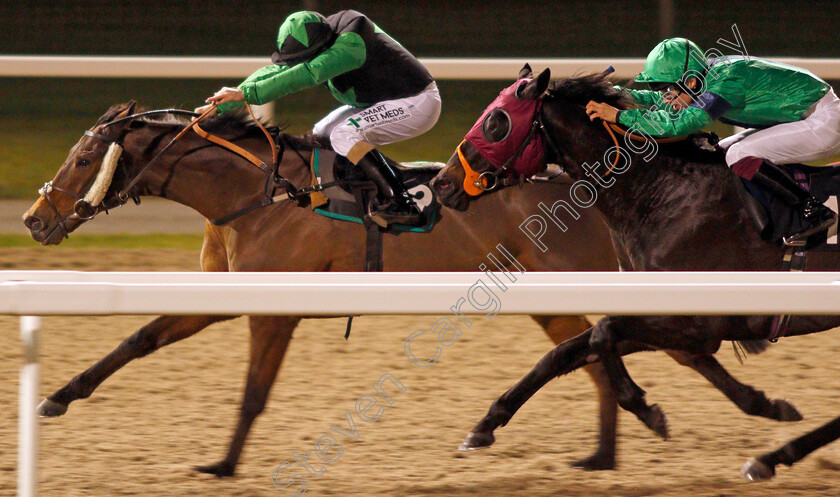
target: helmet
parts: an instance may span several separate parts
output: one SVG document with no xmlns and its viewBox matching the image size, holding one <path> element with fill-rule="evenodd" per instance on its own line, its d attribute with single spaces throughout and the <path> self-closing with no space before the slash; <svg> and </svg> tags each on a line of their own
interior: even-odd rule
<svg viewBox="0 0 840 497">
<path fill-rule="evenodd" d="M 335 33 L 327 23 L 325 17 L 317 12 L 307 11 L 300 11 L 289 15 L 279 28 L 277 39 L 276 49 L 272 56 L 272 61 L 277 64 L 286 65 L 291 65 L 310 60 L 334 42 Z"/>
<path fill-rule="evenodd" d="M 635 79 L 636 82 L 653 84 L 660 83 L 675 83 L 682 82 L 688 72 L 699 75 L 704 74 L 707 68 L 705 56 L 701 49 L 693 42 L 684 38 L 669 38 L 656 45 L 646 58 L 644 69 Z"/>
</svg>

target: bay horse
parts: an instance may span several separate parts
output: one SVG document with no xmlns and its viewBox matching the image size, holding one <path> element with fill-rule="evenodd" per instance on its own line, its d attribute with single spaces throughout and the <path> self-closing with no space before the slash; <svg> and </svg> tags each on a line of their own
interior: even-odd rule
<svg viewBox="0 0 840 497">
<path fill-rule="evenodd" d="M 147 168 L 172 138 L 185 130 L 188 121 L 170 116 L 136 116 L 134 102 L 112 106 L 72 148 L 67 159 L 23 218 L 35 241 L 54 246 L 102 209 L 91 202 L 76 215 L 77 204 L 97 188 L 100 205 L 120 204 L 119 191 L 131 184 L 129 197 L 158 196 L 189 206 L 207 218 L 200 258 L 202 271 L 360 271 L 365 267 L 365 230 L 358 224 L 330 219 L 287 201 L 260 208 L 218 227 L 209 222 L 257 203 L 265 193 L 265 173 L 244 159 L 189 132 L 173 144 L 155 167 Z M 565 235 L 554 234 L 544 239 L 553 249 L 543 254 L 513 226 L 483 220 L 521 218 L 538 200 L 549 201 L 557 198 L 553 186 L 537 184 L 477 202 L 475 214 L 445 213 L 436 228 L 428 234 L 406 233 L 384 236 L 384 267 L 389 271 L 475 271 L 483 256 L 501 242 L 529 271 L 615 271 L 618 265 L 608 233 L 598 215 L 586 215 Z M 233 475 L 252 423 L 263 410 L 294 330 L 304 316 L 250 316 L 250 357 L 245 390 L 234 436 L 223 460 L 196 469 L 222 477 Z M 134 359 L 195 334 L 211 324 L 237 316 L 160 316 L 135 332 L 102 359 L 47 397 L 38 409 L 42 416 L 61 416 L 72 401 L 88 398 L 105 379 Z M 772 399 L 732 378 L 711 355 L 697 357 L 675 352 L 674 359 L 700 372 L 747 413 L 785 421 L 802 419 L 794 407 L 782 399 Z M 599 390 L 601 427 L 598 451 L 576 464 L 587 469 L 612 469 L 615 465 L 616 401 L 600 365 L 586 367 Z M 258 126 L 236 118 L 213 118 L 201 124 L 210 132 L 234 142 L 270 164 L 271 148 Z M 295 185 L 309 185 L 313 144 L 308 140 L 278 132 L 277 140 L 284 144 L 277 171 Z M 533 316 L 555 345 L 586 330 L 590 326 L 583 316 Z M 112 184 L 97 182 L 105 163 L 114 168 Z M 107 157 L 112 143 L 120 143 L 123 150 L 117 161 Z"/>
<path fill-rule="evenodd" d="M 737 186 L 720 150 L 705 152 L 678 144 L 656 145 L 651 138 L 645 145 L 614 139 L 600 122 L 591 122 L 584 109 L 589 101 L 605 102 L 624 110 L 632 105 L 626 93 L 613 87 L 604 74 L 552 80 L 547 69 L 534 79 L 527 65 L 512 88 L 519 102 L 530 102 L 533 112 L 523 126 L 533 125 L 523 142 L 512 147 L 520 155 L 528 143 L 539 143 L 544 160 L 561 166 L 580 188 L 590 193 L 577 203 L 579 214 L 591 206 L 603 216 L 627 271 L 780 271 L 785 247 L 763 241 L 746 211 Z M 717 349 L 723 340 L 755 340 L 769 338 L 774 316 L 608 316 L 584 333 L 561 344 L 551 351 L 518 383 L 492 403 L 487 415 L 470 431 L 463 445 L 472 449 L 493 444 L 495 428 L 505 425 L 523 404 L 548 381 L 596 360 L 603 364 L 621 407 L 634 413 L 648 427 L 664 438 L 668 435 L 665 415 L 657 405 L 647 405 L 644 392 L 630 377 L 620 356 L 620 347 L 626 340 L 637 341 L 656 348 L 703 355 Z M 431 184 L 440 203 L 465 212 L 473 202 L 518 181 L 510 165 L 518 155 L 509 156 L 505 164 L 494 164 L 466 139 Z M 747 463 L 741 473 L 750 480 L 771 478 L 778 464 L 792 465 L 812 451 L 840 437 L 840 417 L 817 430 Z M 793 316 L 784 331 L 786 337 L 814 333 L 840 326 L 840 316 Z M 840 251 L 810 251 L 804 269 L 810 271 L 840 270 Z M 484 122 L 492 136 L 502 136 L 498 128 L 505 123 L 497 120 Z M 558 195 L 570 191 L 569 185 L 554 185 Z M 477 188 L 472 196 L 465 191 L 471 184 Z"/>
</svg>

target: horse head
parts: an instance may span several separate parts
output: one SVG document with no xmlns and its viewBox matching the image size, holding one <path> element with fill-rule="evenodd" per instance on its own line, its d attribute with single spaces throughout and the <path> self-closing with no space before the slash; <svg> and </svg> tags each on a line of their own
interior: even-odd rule
<svg viewBox="0 0 840 497">
<path fill-rule="evenodd" d="M 546 69 L 534 79 L 530 66 L 526 64 L 520 71 L 516 82 L 503 90 L 495 100 L 487 107 L 459 145 L 445 167 L 431 183 L 434 192 L 441 204 L 465 211 L 471 199 L 508 184 L 517 177 L 530 176 L 545 168 L 541 136 L 537 131 L 537 121 L 542 101 L 541 97 L 550 82 L 550 71 Z"/>
<path fill-rule="evenodd" d="M 607 102 L 626 109 L 630 102 L 623 92 L 613 89 L 612 84 L 602 74 L 556 80 L 551 84 L 548 68 L 534 79 L 528 64 L 521 71 L 516 82 L 501 92 L 499 96 L 481 115 L 432 184 L 433 190 L 441 204 L 460 210 L 466 210 L 472 199 L 524 181 L 545 168 L 547 163 L 556 163 L 573 176 L 587 174 L 580 165 L 592 159 L 595 150 L 610 149 L 606 132 L 597 133 L 597 124 L 590 122 L 584 108 L 589 99 Z"/>
<path fill-rule="evenodd" d="M 40 197 L 23 216 L 23 221 L 34 240 L 46 245 L 58 244 L 79 226 L 89 219 L 111 202 L 119 188 L 121 181 L 115 181 L 115 177 L 125 176 L 116 167 L 121 163 L 121 143 L 135 109 L 135 102 L 113 105 L 79 140 L 71 149 L 67 158 L 54 177 L 39 190 Z"/>
</svg>

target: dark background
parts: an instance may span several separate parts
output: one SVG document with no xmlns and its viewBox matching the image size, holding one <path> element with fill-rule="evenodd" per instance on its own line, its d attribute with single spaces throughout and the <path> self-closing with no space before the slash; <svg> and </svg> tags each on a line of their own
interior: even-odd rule
<svg viewBox="0 0 840 497">
<path fill-rule="evenodd" d="M 88 0 L 84 1 L 5 1 L 0 3 L 0 54 L 178 55 L 268 55 L 279 25 L 288 13 L 305 8 L 317 9 L 326 15 L 348 7 L 363 12 L 418 56 L 559 57 L 642 57 L 666 35 L 686 36 L 707 49 L 720 37 L 732 38 L 728 27 L 736 22 L 752 54 L 835 58 L 840 52 L 840 1 L 787 0 L 712 2 L 672 0 L 672 33 L 663 32 L 660 26 L 660 2 L 653 0 L 619 1 L 510 1 L 492 0 L 366 1 L 233 1 L 229 0 L 145 1 Z"/>
<path fill-rule="evenodd" d="M 305 0 L 268 2 L 203 0 L 174 1 L 32 1 L 0 0 L 0 54 L 252 56 L 266 56 L 272 51 L 279 23 L 291 12 L 303 9 L 317 10 L 327 15 L 344 8 L 358 9 L 419 57 L 644 57 L 657 42 L 668 36 L 688 36 L 705 49 L 714 46 L 719 38 L 733 40 L 731 26 L 736 23 L 751 56 L 840 57 L 840 1 L 775 1 L 705 2 L 674 0 L 517 2 L 513 1 L 355 1 Z M 0 198 L 27 198 L 57 171 L 71 147 L 110 105 L 133 99 L 146 108 L 196 108 L 219 87 L 237 85 L 242 79 L 186 79 L 0 78 Z M 444 109 L 438 125 L 423 136 L 383 148 L 386 153 L 399 160 L 446 160 L 483 109 L 509 81 L 458 81 L 439 81 Z M 278 101 L 275 120 L 286 124 L 289 132 L 303 133 L 338 104 L 324 88 L 313 88 Z M 730 129 L 716 125 L 715 130 L 726 135 Z"/>
</svg>

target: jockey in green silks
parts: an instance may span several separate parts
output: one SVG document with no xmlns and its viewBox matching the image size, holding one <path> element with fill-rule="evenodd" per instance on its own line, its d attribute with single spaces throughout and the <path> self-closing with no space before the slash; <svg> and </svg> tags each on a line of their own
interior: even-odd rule
<svg viewBox="0 0 840 497">
<path fill-rule="evenodd" d="M 219 112 L 227 112 L 246 101 L 250 104 L 264 104 L 310 87 L 325 84 L 337 101 L 343 104 L 314 125 L 313 135 L 329 138 L 333 149 L 359 167 L 376 185 L 384 201 L 368 204 L 366 216 L 384 228 L 390 223 L 415 224 L 422 218 L 404 187 L 376 147 L 412 138 L 424 133 L 434 126 L 440 116 L 441 100 L 437 86 L 429 71 L 407 50 L 361 13 L 351 10 L 343 10 L 326 18 L 317 12 L 303 11 L 290 14 L 279 28 L 272 64 L 256 71 L 235 88 L 223 88 L 207 99 L 208 104 L 195 110 L 200 113 L 206 111 L 215 103 Z"/>
<path fill-rule="evenodd" d="M 829 84 L 807 70 L 744 55 L 708 59 L 696 44 L 684 38 L 671 38 L 661 42 L 648 54 L 643 72 L 635 78 L 636 82 L 649 84 L 650 90 L 634 90 L 623 88 L 642 108 L 619 110 L 604 103 L 590 102 L 586 109 L 591 119 L 600 118 L 655 137 L 684 136 L 701 130 L 716 120 L 748 129 L 720 141 L 720 146 L 726 150 L 726 162 L 738 176 L 758 183 L 799 210 L 804 217 L 812 222 L 812 227 L 794 238 L 822 231 L 834 223 L 834 214 L 775 166 L 823 159 L 840 153 L 840 101 Z"/>
</svg>

